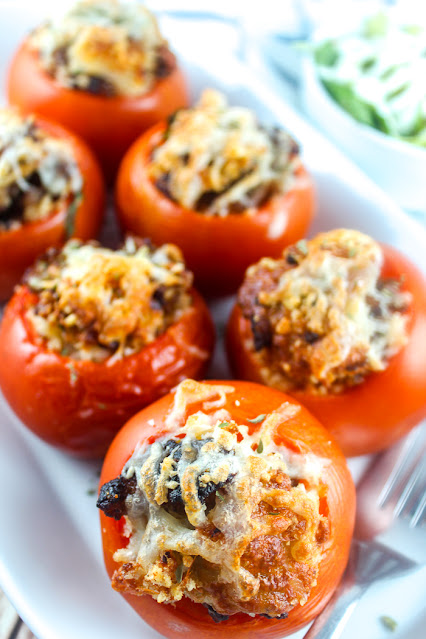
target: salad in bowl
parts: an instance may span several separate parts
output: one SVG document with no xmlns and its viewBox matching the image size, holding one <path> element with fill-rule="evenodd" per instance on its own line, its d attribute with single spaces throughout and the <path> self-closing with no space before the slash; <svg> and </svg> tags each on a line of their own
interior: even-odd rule
<svg viewBox="0 0 426 639">
<path fill-rule="evenodd" d="M 426 211 L 426 195 L 423 184 L 426 167 L 426 91 L 423 79 L 426 68 L 426 22 L 388 10 L 363 19 L 350 28 L 316 33 L 311 56 L 307 56 L 303 64 L 302 99 L 305 109 L 315 122 L 392 197 L 404 208 L 416 211 Z"/>
</svg>

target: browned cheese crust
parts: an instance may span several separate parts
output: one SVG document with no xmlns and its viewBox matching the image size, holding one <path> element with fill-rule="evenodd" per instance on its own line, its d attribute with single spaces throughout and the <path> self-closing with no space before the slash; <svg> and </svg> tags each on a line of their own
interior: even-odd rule
<svg viewBox="0 0 426 639">
<path fill-rule="evenodd" d="M 407 342 L 406 313 L 410 300 L 410 295 L 401 291 L 401 282 L 380 277 L 383 256 L 379 244 L 360 232 L 343 229 L 321 234 L 310 241 L 303 240 L 285 250 L 281 259 L 276 260 L 265 258 L 248 269 L 245 280 L 239 292 L 238 301 L 244 316 L 250 321 L 252 336 L 249 346 L 258 360 L 264 382 L 283 390 L 304 389 L 318 393 L 337 393 L 362 382 L 371 372 L 385 369 L 388 360 Z"/>
<path fill-rule="evenodd" d="M 255 113 L 248 108 L 228 105 L 225 95 L 211 89 L 205 89 L 197 104 L 187 109 L 181 109 L 171 117 L 162 142 L 153 152 L 151 162 L 148 168 L 150 177 L 165 195 L 184 207 L 208 215 L 226 215 L 247 213 L 264 204 L 272 197 L 291 188 L 296 170 L 300 167 L 299 147 L 286 131 L 277 127 L 265 127 L 258 122 Z"/>
<path fill-rule="evenodd" d="M 186 270 L 180 250 L 176 246 L 169 244 L 156 249 L 150 243 L 128 238 L 122 250 L 114 251 L 102 247 L 93 242 L 84 244 L 78 241 L 69 241 L 61 251 L 51 251 L 34 265 L 26 277 L 26 283 L 38 297 L 38 301 L 28 314 L 36 333 L 49 349 L 74 358 L 101 361 L 110 356 L 119 357 L 135 353 L 158 337 L 188 309 L 191 303 L 190 289 L 192 282 L 192 274 Z"/>
<path fill-rule="evenodd" d="M 49 21 L 34 31 L 29 40 L 30 45 L 36 52 L 43 68 L 63 86 L 105 96 L 137 96 L 147 93 L 154 85 L 157 80 L 170 74 L 176 68 L 176 62 L 160 32 L 155 17 L 143 5 L 120 3 L 114 0 L 86 0 L 76 4 L 60 19 Z"/>
</svg>

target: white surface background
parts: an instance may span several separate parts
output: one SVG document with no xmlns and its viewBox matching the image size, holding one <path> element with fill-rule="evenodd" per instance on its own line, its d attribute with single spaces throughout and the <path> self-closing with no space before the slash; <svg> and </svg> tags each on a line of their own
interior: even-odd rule
<svg viewBox="0 0 426 639">
<path fill-rule="evenodd" d="M 0 534 L 0 582 L 24 619 L 40 639 L 115 639 L 119 636 L 157 637 L 119 596 L 110 589 L 103 565 L 95 497 L 86 494 L 97 487 L 98 466 L 73 460 L 37 440 L 21 426 L 5 404 L 0 399 L 0 484 L 3 488 Z M 207 29 L 199 24 L 195 36 L 193 26 L 178 20 L 166 19 L 164 26 L 176 49 L 190 60 L 187 64 L 195 96 L 203 85 L 215 85 L 229 93 L 232 100 L 255 107 L 261 119 L 281 123 L 292 131 L 303 145 L 305 162 L 315 177 L 319 206 L 315 230 L 345 225 L 359 228 L 406 251 L 426 270 L 425 234 L 365 177 L 278 98 L 279 88 L 266 89 L 232 61 L 229 54 L 239 46 L 233 28 L 211 22 Z M 392 638 L 419 639 L 424 636 L 426 573 L 424 569 L 415 575 L 375 586 L 361 603 L 341 639 L 383 639 L 390 636 L 380 623 L 379 617 L 384 614 L 392 616 L 399 624 Z M 44 4 L 51 6 L 56 3 L 0 2 L 0 77 L 4 76 L 7 60 L 23 33 L 39 21 Z M 382 538 L 392 546 L 419 561 L 426 562 L 425 532 L 418 530 L 409 534 L 406 525 L 399 523 Z M 214 364 L 215 370 L 226 374 L 222 346 L 219 342 Z M 216 308 L 218 322 L 223 323 L 228 306 L 224 303 Z M 357 473 L 363 462 L 355 459 L 350 466 Z M 302 637 L 304 632 L 298 632 L 294 639 Z M 200 68 L 191 62 L 195 57 Z M 266 72 L 261 79 L 270 79 Z"/>
</svg>

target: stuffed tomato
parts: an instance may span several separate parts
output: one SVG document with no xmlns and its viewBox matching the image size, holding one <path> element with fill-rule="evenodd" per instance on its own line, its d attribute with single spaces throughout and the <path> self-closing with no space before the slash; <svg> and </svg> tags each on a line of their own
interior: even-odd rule
<svg viewBox="0 0 426 639">
<path fill-rule="evenodd" d="M 135 415 L 115 438 L 104 461 L 98 505 L 101 509 L 101 526 L 106 566 L 114 587 L 152 627 L 170 639 L 194 634 L 201 639 L 216 637 L 282 637 L 305 625 L 325 606 L 340 578 L 347 561 L 353 525 L 355 502 L 354 486 L 343 455 L 326 430 L 296 401 L 276 390 L 248 382 L 230 381 L 195 382 L 187 379 L 172 393 Z"/>
<path fill-rule="evenodd" d="M 10 109 L 1 109 L 0 117 L 0 301 L 7 300 L 27 267 L 31 265 L 37 257 L 51 247 L 62 245 L 70 236 L 88 240 L 96 236 L 102 222 L 105 196 L 102 177 L 99 166 L 90 150 L 84 142 L 60 126 L 34 116 L 25 117 Z"/>
<path fill-rule="evenodd" d="M 92 244 L 71 241 L 60 251 L 49 251 L 28 273 L 6 308 L 0 331 L 0 388 L 14 411 L 26 426 L 49 443 L 82 457 L 102 457 L 115 432 L 138 410 L 166 393 L 186 376 L 200 376 L 204 374 L 213 347 L 214 331 L 208 310 L 200 296 L 191 288 L 192 274 L 186 270 L 179 250 L 171 244 L 157 248 L 129 237 L 124 247 L 117 252 Z"/>
<path fill-rule="evenodd" d="M 248 270 L 228 326 L 228 351 L 231 365 L 238 377 L 262 382 L 290 393 L 302 402 L 332 433 L 348 456 L 374 452 L 387 447 L 404 435 L 426 415 L 426 282 L 420 271 L 406 258 L 393 248 L 379 245 L 371 238 L 357 231 L 342 229 L 318 235 L 313 240 L 300 242 L 286 250 L 280 260 L 262 260 Z"/>
<path fill-rule="evenodd" d="M 156 126 L 134 143 L 121 164 L 116 184 L 116 203 L 120 221 L 124 230 L 141 235 L 148 235 L 158 242 L 172 241 L 181 248 L 189 267 L 194 272 L 196 284 L 208 294 L 219 295 L 234 292 L 242 281 L 245 269 L 262 256 L 279 256 L 285 246 L 303 237 L 312 218 L 314 205 L 312 182 L 300 160 L 299 147 L 287 132 L 277 127 L 267 127 L 260 124 L 250 109 L 228 105 L 224 95 L 212 90 L 206 90 L 195 107 L 180 110 L 166 123 Z"/>
<path fill-rule="evenodd" d="M 118 3 L 111 0 L 93 0 L 78 3 L 61 18 L 47 21 L 29 35 L 15 54 L 9 70 L 8 93 L 9 101 L 25 112 L 35 112 L 59 122 L 84 138 L 96 153 L 108 178 L 112 178 L 122 156 L 131 143 L 143 131 L 187 104 L 186 82 L 174 56 L 160 32 L 155 17 L 144 7 L 139 4 Z"/>
</svg>

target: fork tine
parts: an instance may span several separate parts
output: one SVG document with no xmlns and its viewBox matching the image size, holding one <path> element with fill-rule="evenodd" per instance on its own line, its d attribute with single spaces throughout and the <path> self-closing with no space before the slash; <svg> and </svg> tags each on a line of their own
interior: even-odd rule
<svg viewBox="0 0 426 639">
<path fill-rule="evenodd" d="M 424 495 L 425 487 L 423 477 L 423 468 L 421 462 L 415 467 L 414 471 L 409 478 L 396 504 L 394 512 L 395 517 L 408 517 L 415 511 L 419 502 Z"/>
<path fill-rule="evenodd" d="M 415 511 L 409 524 L 411 528 L 413 528 L 419 525 L 423 525 L 426 521 L 426 491 L 425 491 L 422 498 Z"/>
<path fill-rule="evenodd" d="M 392 495 L 394 494 L 397 488 L 401 484 L 406 468 L 406 461 L 412 453 L 414 447 L 413 436 L 409 436 L 403 443 L 403 448 L 400 450 L 391 472 L 378 498 L 378 504 L 381 506 L 386 506 L 391 500 Z"/>
<path fill-rule="evenodd" d="M 426 447 L 425 431 L 424 427 L 419 427 L 411 432 L 406 439 L 392 471 L 377 501 L 381 507 L 395 505 L 397 509 L 396 515 L 400 514 L 409 497 L 416 483 L 413 479 L 413 474 L 418 474 L 418 468 L 422 468 L 422 459 L 425 453 Z"/>
</svg>

